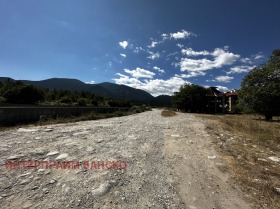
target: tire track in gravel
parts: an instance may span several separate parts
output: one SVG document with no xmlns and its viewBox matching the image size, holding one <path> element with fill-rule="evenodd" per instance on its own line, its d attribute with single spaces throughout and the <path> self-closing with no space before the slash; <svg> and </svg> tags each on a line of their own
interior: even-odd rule
<svg viewBox="0 0 280 209">
<path fill-rule="evenodd" d="M 209 134 L 205 130 L 205 126 L 203 120 L 189 114 L 178 113 L 174 120 L 166 119 L 166 123 L 168 127 L 165 132 L 165 145 L 164 152 L 172 167 L 172 172 L 175 176 L 178 191 L 180 199 L 184 202 L 186 208 L 195 209 L 202 209 L 206 208 L 215 209 L 227 209 L 250 208 L 249 204 L 244 200 L 242 198 L 241 191 L 233 185 L 231 184 L 229 175 L 227 173 L 227 166 L 215 150 L 214 145 Z"/>
<path fill-rule="evenodd" d="M 226 173 L 222 172 L 220 168 L 225 166 L 211 145 L 211 139 L 204 129 L 203 121 L 188 114 L 179 114 L 175 117 L 163 118 L 160 109 L 124 117 L 47 126 L 38 126 L 0 132 L 0 175 L 0 208 L 159 208 L 189 208 L 194 209 L 217 208 L 249 208 L 245 202 L 237 195 L 239 191 L 230 184 Z M 124 161 L 128 166 L 124 169 L 86 169 L 82 166 L 78 169 L 14 169 L 10 170 L 5 168 L 5 161 L 10 158 L 20 160 L 34 159 L 39 160 L 54 160 L 61 155 L 65 160 L 82 161 Z"/>
</svg>

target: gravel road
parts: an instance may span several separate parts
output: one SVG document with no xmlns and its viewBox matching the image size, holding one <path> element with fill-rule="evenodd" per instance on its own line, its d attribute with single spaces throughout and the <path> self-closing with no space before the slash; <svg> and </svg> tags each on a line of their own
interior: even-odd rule
<svg viewBox="0 0 280 209">
<path fill-rule="evenodd" d="M 243 195 L 238 188 L 231 183 L 226 164 L 218 154 L 210 136 L 206 131 L 204 121 L 190 114 L 177 113 L 175 117 L 161 117 L 161 110 L 156 110 L 123 117 L 48 126 L 32 126 L 0 132 L 0 176 L 0 208 L 114 208 L 154 208 L 158 209 L 171 208 L 204 209 L 225 209 L 250 208 L 249 204 L 243 199 Z M 60 165 L 66 162 L 72 162 L 71 167 L 66 168 Z M 46 168 L 47 163 L 52 164 L 52 168 Z M 25 161 L 31 162 L 28 166 L 23 165 Z"/>
</svg>

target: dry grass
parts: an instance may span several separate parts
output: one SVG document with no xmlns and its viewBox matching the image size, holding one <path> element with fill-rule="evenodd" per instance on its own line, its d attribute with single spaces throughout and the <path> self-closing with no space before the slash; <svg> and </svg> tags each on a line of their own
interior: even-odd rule
<svg viewBox="0 0 280 209">
<path fill-rule="evenodd" d="M 280 163 L 272 161 L 267 157 L 280 157 L 280 123 L 277 117 L 275 122 L 267 122 L 263 120 L 260 120 L 260 116 L 246 115 L 196 115 L 209 120 L 208 126 L 207 127 L 209 132 L 215 136 L 215 140 L 223 157 L 228 163 L 235 179 L 245 193 L 248 194 L 252 202 L 259 208 L 280 209 L 280 192 L 277 192 L 276 188 L 280 188 Z"/>
<path fill-rule="evenodd" d="M 161 113 L 162 116 L 165 117 L 171 117 L 176 115 L 176 112 L 175 111 L 167 110 L 163 110 Z"/>
<path fill-rule="evenodd" d="M 269 122 L 262 120 L 260 116 L 248 115 L 202 115 L 203 118 L 210 119 L 218 121 L 224 130 L 236 134 L 240 134 L 254 139 L 254 143 L 261 145 L 274 150 L 279 151 L 280 135 L 280 123 L 279 118 L 273 122 Z"/>
<path fill-rule="evenodd" d="M 8 131 L 13 129 L 13 127 L 6 127 L 0 126 L 0 132 Z"/>
</svg>

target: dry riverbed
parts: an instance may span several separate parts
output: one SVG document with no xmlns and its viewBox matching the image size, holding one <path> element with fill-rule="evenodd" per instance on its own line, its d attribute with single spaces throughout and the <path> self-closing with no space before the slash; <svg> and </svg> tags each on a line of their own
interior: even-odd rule
<svg viewBox="0 0 280 209">
<path fill-rule="evenodd" d="M 174 117 L 162 117 L 160 109 L 123 117 L 46 126 L 32 126 L 0 132 L 0 208 L 124 208 L 152 208 L 223 209 L 252 208 L 246 201 L 247 197 L 231 182 L 226 163 L 215 150 L 215 146 L 211 137 L 206 131 L 205 121 L 190 114 L 177 113 Z M 32 167 L 26 168 L 6 168 L 6 162 L 23 162 L 24 160 L 33 162 Z M 58 162 L 68 162 L 75 162 L 73 167 L 64 168 Z M 56 163 L 51 169 L 46 167 L 47 162 Z"/>
</svg>

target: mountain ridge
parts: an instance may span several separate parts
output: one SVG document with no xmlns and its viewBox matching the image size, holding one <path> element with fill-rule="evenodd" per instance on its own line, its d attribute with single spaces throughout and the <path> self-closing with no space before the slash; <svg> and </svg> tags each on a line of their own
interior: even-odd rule
<svg viewBox="0 0 280 209">
<path fill-rule="evenodd" d="M 43 89 L 59 90 L 82 91 L 88 91 L 98 96 L 101 96 L 105 98 L 111 99 L 115 99 L 135 101 L 147 103 L 152 105 L 157 103 L 169 105 L 171 104 L 171 96 L 166 95 L 162 95 L 155 97 L 150 94 L 144 90 L 138 89 L 124 85 L 116 84 L 108 82 L 104 82 L 97 84 L 88 84 L 81 81 L 77 79 L 67 78 L 51 78 L 43 80 L 36 81 L 26 80 L 17 80 L 7 77 L 0 77 L 0 81 L 2 82 L 9 79 L 16 81 L 20 81 L 26 84 L 30 84 Z"/>
</svg>

